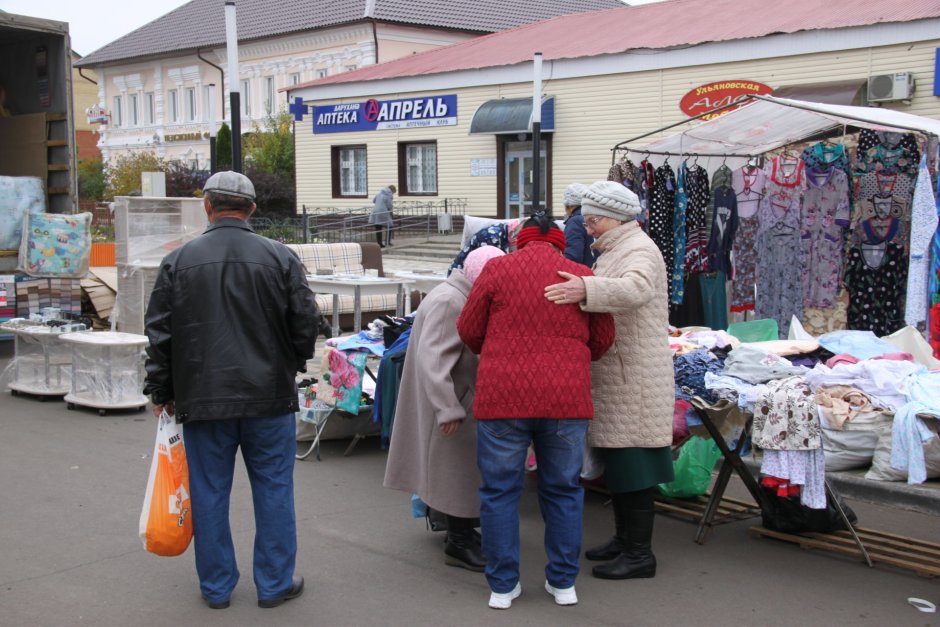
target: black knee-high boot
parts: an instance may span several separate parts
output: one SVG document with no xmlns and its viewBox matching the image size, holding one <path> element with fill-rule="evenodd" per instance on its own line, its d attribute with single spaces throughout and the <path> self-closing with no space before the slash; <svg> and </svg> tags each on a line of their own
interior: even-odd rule
<svg viewBox="0 0 940 627">
<path fill-rule="evenodd" d="M 618 506 L 617 501 L 618 497 L 622 498 L 622 494 L 615 493 L 611 495 L 611 509 L 613 513 L 615 525 L 615 532 L 612 538 L 605 543 L 591 548 L 585 551 L 585 558 L 592 561 L 608 561 L 614 559 L 623 552 L 623 541 L 627 535 L 626 521 L 623 513 L 625 508 Z"/>
<path fill-rule="evenodd" d="M 650 578 L 656 575 L 656 560 L 651 546 L 655 515 L 653 503 L 654 495 L 654 487 L 641 491 L 614 495 L 614 506 L 622 508 L 621 515 L 625 521 L 626 533 L 621 539 L 623 551 L 611 561 L 596 566 L 591 570 L 595 577 L 606 579 Z"/>
<path fill-rule="evenodd" d="M 448 528 L 444 550 L 445 554 L 445 561 L 446 565 L 461 567 L 476 572 L 484 572 L 486 561 L 481 548 L 479 536 L 474 533 L 474 519 L 446 515 Z"/>
<path fill-rule="evenodd" d="M 384 248 L 383 241 L 382 233 L 384 226 L 376 224 L 374 227 L 375 232 L 376 240 L 380 248 Z"/>
</svg>

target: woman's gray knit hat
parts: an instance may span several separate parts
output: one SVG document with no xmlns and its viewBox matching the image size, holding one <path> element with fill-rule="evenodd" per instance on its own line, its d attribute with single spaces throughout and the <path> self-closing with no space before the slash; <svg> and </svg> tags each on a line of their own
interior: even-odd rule
<svg viewBox="0 0 940 627">
<path fill-rule="evenodd" d="M 581 183 L 572 183 L 565 188 L 563 203 L 566 207 L 576 207 L 581 205 L 584 191 L 587 190 L 588 186 Z"/>
<path fill-rule="evenodd" d="M 619 221 L 627 221 L 635 219 L 641 211 L 639 200 L 636 194 L 620 183 L 612 181 L 596 181 L 583 193 L 581 206 L 582 215 L 596 215 L 610 217 Z"/>
</svg>

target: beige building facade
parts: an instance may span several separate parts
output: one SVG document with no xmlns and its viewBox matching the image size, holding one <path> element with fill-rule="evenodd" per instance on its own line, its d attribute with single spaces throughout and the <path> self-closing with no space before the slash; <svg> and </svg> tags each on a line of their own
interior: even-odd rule
<svg viewBox="0 0 940 627">
<path fill-rule="evenodd" d="M 565 186 L 574 181 L 587 183 L 605 178 L 612 161 L 612 148 L 620 142 L 689 118 L 678 106 L 684 95 L 698 86 L 720 81 L 759 82 L 773 89 L 796 86 L 815 86 L 855 79 L 864 93 L 865 83 L 877 75 L 910 72 L 917 87 L 911 97 L 877 104 L 913 114 L 940 119 L 940 97 L 934 94 L 935 69 L 940 48 L 940 18 L 907 23 L 877 24 L 822 31 L 808 31 L 710 43 L 684 49 L 658 50 L 648 54 L 625 53 L 554 60 L 543 68 L 543 98 L 553 98 L 554 128 L 541 136 L 545 165 L 543 198 L 560 211 Z M 532 154 L 531 135 L 524 132 L 471 134 L 471 123 L 480 106 L 499 99 L 532 98 L 532 63 L 396 77 L 393 63 L 382 78 L 372 80 L 317 83 L 290 90 L 290 98 L 300 96 L 313 109 L 296 125 L 297 203 L 308 207 L 363 207 L 382 186 L 397 184 L 402 201 L 410 198 L 466 198 L 468 214 L 504 217 L 518 215 L 520 196 L 525 197 L 525 159 Z M 445 97 L 456 97 L 456 125 L 345 132 L 312 132 L 317 108 L 376 102 Z M 422 184 L 418 193 L 409 193 L 415 169 L 434 157 L 433 185 Z M 352 163 L 366 179 L 366 193 L 348 193 L 341 184 Z M 689 126 L 684 126 L 636 141 L 634 148 Z"/>
</svg>

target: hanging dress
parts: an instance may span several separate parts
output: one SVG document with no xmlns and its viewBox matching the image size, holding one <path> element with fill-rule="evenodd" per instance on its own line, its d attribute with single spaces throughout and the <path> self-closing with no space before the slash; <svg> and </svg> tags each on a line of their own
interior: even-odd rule
<svg viewBox="0 0 940 627">
<path fill-rule="evenodd" d="M 706 212 L 709 205 L 710 195 L 708 175 L 706 169 L 697 165 L 689 168 L 687 176 L 688 204 L 686 210 L 686 231 L 685 270 L 686 274 L 702 272 L 708 269 L 708 252 L 709 232 L 706 228 Z"/>
<path fill-rule="evenodd" d="M 852 330 L 869 330 L 879 337 L 890 334 L 904 326 L 903 315 L 903 291 L 906 287 L 907 265 L 903 248 L 896 240 L 899 227 L 899 219 L 891 217 L 885 220 L 870 219 L 863 222 L 862 227 L 865 234 L 864 241 L 849 248 L 843 282 L 849 294 L 849 302 L 847 318 L 848 328 Z"/>
<path fill-rule="evenodd" d="M 674 254 L 673 221 L 675 209 L 676 181 L 673 169 L 665 163 L 655 170 L 652 188 L 649 195 L 649 217 L 648 234 L 661 252 L 668 275 L 671 279 Z"/>
<path fill-rule="evenodd" d="M 732 177 L 732 187 L 735 193 L 738 216 L 738 230 L 733 242 L 733 268 L 731 312 L 743 312 L 755 309 L 755 293 L 757 258 L 756 249 L 759 223 L 758 208 L 764 193 L 766 174 L 762 169 L 746 166 L 733 172 Z"/>
<path fill-rule="evenodd" d="M 673 216 L 673 263 L 672 267 L 667 266 L 667 271 L 671 275 L 669 292 L 670 298 L 670 303 L 674 305 L 681 305 L 684 297 L 685 265 L 686 240 L 687 236 L 686 229 L 686 220 L 689 197 L 688 190 L 689 169 L 686 160 L 679 167 L 676 177 L 675 209 Z"/>
<path fill-rule="evenodd" d="M 757 273 L 760 282 L 755 310 L 755 314 L 758 319 L 771 318 L 776 319 L 781 339 L 787 337 L 790 321 L 792 316 L 802 319 L 803 300 L 800 262 L 801 238 L 799 229 L 779 221 L 773 227 L 766 229 L 759 235 L 757 247 L 758 254 Z"/>
<path fill-rule="evenodd" d="M 930 306 L 928 291 L 929 287 L 930 244 L 938 225 L 937 206 L 933 193 L 930 174 L 928 170 L 926 154 L 921 159 L 919 172 L 915 188 L 912 208 L 909 265 L 906 294 L 905 323 L 922 331 L 926 331 L 927 312 Z"/>
<path fill-rule="evenodd" d="M 833 167 L 821 172 L 811 168 L 805 170 L 807 185 L 803 200 L 801 233 L 802 243 L 802 276 L 804 307 L 831 308 L 835 306 L 840 286 L 844 229 L 849 225 L 848 186 L 846 173 Z"/>
</svg>

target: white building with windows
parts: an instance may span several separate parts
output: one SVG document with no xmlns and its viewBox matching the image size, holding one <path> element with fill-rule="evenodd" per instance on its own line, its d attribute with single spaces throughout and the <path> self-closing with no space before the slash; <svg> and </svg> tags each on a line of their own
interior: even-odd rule
<svg viewBox="0 0 940 627">
<path fill-rule="evenodd" d="M 208 168 L 210 128 L 230 119 L 227 91 L 234 84 L 241 94 L 241 132 L 264 126 L 266 116 L 287 105 L 281 89 L 561 14 L 620 6 L 619 0 L 553 0 L 506 5 L 496 0 L 478 0 L 446 3 L 439 0 L 354 0 L 340 3 L 322 0 L 290 4 L 273 0 L 238 0 L 236 4 L 239 42 L 238 77 L 232 77 L 227 66 L 223 1 L 219 0 L 194 0 L 84 57 L 75 65 L 96 70 L 99 105 L 108 111 L 108 122 L 101 125 L 99 147 L 105 160 L 140 150 L 151 150 L 168 161 L 182 161 L 199 168 Z M 345 158 L 355 163 L 355 153 Z"/>
</svg>

